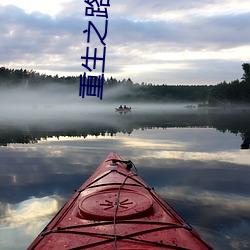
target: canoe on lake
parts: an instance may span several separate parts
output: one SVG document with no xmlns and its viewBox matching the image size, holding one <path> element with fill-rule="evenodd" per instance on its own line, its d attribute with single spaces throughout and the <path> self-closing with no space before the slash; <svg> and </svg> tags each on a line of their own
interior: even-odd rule
<svg viewBox="0 0 250 250">
<path fill-rule="evenodd" d="M 146 250 L 165 249 L 190 249 L 194 250 L 203 249 L 212 249 L 190 225 L 144 181 L 138 176 L 137 171 L 134 165 L 130 160 L 126 161 L 112 151 L 104 160 L 89 178 L 74 194 L 71 198 L 56 215 L 27 249 L 104 249 L 102 250 L 113 249 L 131 250 L 136 249 Z"/>
<path fill-rule="evenodd" d="M 115 108 L 116 112 L 123 112 L 128 113 L 126 112 L 131 112 L 132 107 L 131 109 L 131 107 L 122 108 L 118 107 L 120 108 Z"/>
</svg>

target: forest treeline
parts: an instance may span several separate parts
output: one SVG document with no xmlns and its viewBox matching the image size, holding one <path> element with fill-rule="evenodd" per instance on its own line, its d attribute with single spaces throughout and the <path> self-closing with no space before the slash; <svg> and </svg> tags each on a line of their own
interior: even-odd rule
<svg viewBox="0 0 250 250">
<path fill-rule="evenodd" d="M 137 101 L 164 102 L 181 101 L 200 102 L 205 104 L 203 105 L 222 105 L 230 103 L 250 103 L 250 64 L 247 63 L 242 64 L 243 74 L 242 78 L 228 82 L 224 81 L 215 85 L 169 85 L 165 84 L 161 85 L 155 85 L 151 83 L 134 83 L 130 78 L 121 80 L 111 77 L 104 80 L 104 90 L 103 99 L 105 99 L 105 95 L 109 93 L 113 93 L 109 96 L 109 100 L 131 101 L 129 102 Z M 19 69 L 11 69 L 3 67 L 0 67 L 0 87 L 13 87 L 34 88 L 49 85 L 55 83 L 60 84 L 64 84 L 76 89 L 79 89 L 79 85 L 80 77 L 78 76 L 59 77 L 58 75 L 53 76 L 39 73 L 33 70 Z"/>
</svg>

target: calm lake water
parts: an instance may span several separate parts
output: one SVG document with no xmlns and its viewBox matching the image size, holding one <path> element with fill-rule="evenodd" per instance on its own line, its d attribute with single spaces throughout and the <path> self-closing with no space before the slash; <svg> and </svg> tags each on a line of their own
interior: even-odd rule
<svg viewBox="0 0 250 250">
<path fill-rule="evenodd" d="M 131 113 L 121 114 L 114 112 L 115 105 L 109 105 L 93 109 L 89 106 L 85 109 L 81 110 L 70 107 L 61 109 L 48 105 L 27 107 L 19 111 L 16 107 L 6 112 L 2 107 L 0 121 L 0 236 L 1 249 L 25 249 L 78 187 L 87 179 L 105 157 L 112 151 L 117 152 L 122 158 L 132 160 L 136 166 L 141 177 L 151 186 L 211 244 L 216 249 L 250 249 L 250 152 L 249 148 L 250 136 L 250 110 L 231 109 L 207 110 L 200 110 L 196 108 L 187 108 L 183 105 L 148 106 L 134 105 Z"/>
</svg>

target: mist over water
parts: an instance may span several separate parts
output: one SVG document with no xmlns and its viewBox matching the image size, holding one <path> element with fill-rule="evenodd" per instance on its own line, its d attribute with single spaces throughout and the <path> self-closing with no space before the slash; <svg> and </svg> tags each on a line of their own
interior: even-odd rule
<svg viewBox="0 0 250 250">
<path fill-rule="evenodd" d="M 101 113 L 104 109 L 102 104 L 101 106 L 101 100 L 95 97 L 89 98 L 83 98 L 79 97 L 79 93 L 77 91 L 73 91 L 72 88 L 66 86 L 52 85 L 48 87 L 32 89 L 8 89 L 0 91 L 1 118 L 14 118 L 26 120 L 42 119 L 46 117 L 50 119 L 54 117 L 55 119 L 60 118 L 66 118 L 64 113 L 69 113 L 66 115 L 78 115 L 82 113 L 94 112 L 98 109 Z"/>
<path fill-rule="evenodd" d="M 122 88 L 116 89 L 114 88 L 111 92 L 107 92 L 103 100 L 100 100 L 94 96 L 79 97 L 78 89 L 65 85 L 53 84 L 42 87 L 30 88 L 26 87 L 6 89 L 1 89 L 0 94 L 0 138 L 2 138 L 1 144 L 4 145 L 9 142 L 21 142 L 23 137 L 25 137 L 24 141 L 35 141 L 48 136 L 60 136 L 64 135 L 85 136 L 89 134 L 97 136 L 101 134 L 115 134 L 118 132 L 122 132 L 130 134 L 136 129 L 140 128 L 164 127 L 162 128 L 175 127 L 211 127 L 223 131 L 229 130 L 231 132 L 237 134 L 241 134 L 243 140 L 242 147 L 249 148 L 250 134 L 249 128 L 250 120 L 250 109 L 199 109 L 197 103 L 169 103 L 165 104 L 141 102 L 129 102 L 129 98 L 124 104 L 124 101 L 118 102 L 111 101 L 109 97 L 119 94 Z M 121 105 L 125 105 L 128 107 L 132 107 L 132 111 L 128 113 L 120 112 L 115 112 L 115 109 Z M 6 131 L 13 134 L 12 139 L 7 139 L 8 135 Z"/>
<path fill-rule="evenodd" d="M 83 98 L 79 96 L 78 89 L 75 89 L 69 86 L 52 84 L 51 86 L 41 87 L 33 89 L 27 88 L 22 88 L 0 89 L 0 122 L 6 122 L 11 121 L 13 125 L 22 122 L 33 123 L 37 122 L 41 123 L 46 121 L 53 122 L 64 120 L 65 121 L 92 121 L 102 120 L 109 123 L 110 115 L 114 115 L 115 108 L 121 105 L 125 105 L 132 108 L 133 113 L 158 112 L 166 111 L 173 112 L 184 111 L 187 104 L 172 104 L 164 105 L 151 103 L 132 103 L 128 100 L 126 103 L 122 102 L 109 102 L 109 96 L 120 95 L 118 94 L 125 90 L 121 88 L 112 90 L 111 92 L 106 93 L 103 101 L 94 96 L 87 96 Z M 93 114 L 99 115 L 93 118 Z"/>
<path fill-rule="evenodd" d="M 54 85 L 38 88 L 0 89 L 0 231 L 0 239 L 3 249 L 25 249 L 66 200 L 71 196 L 74 189 L 78 188 L 110 151 L 115 151 L 125 159 L 131 159 L 136 164 L 140 175 L 149 185 L 154 186 L 164 199 L 168 202 L 217 249 L 246 249 L 250 246 L 249 237 L 250 219 L 247 213 L 250 208 L 249 193 L 249 150 L 241 150 L 241 143 L 249 144 L 250 113 L 248 109 L 199 109 L 196 103 L 174 103 L 170 104 L 144 103 L 133 103 L 128 100 L 111 102 L 109 97 L 120 94 L 121 88 L 104 93 L 103 100 L 88 96 L 84 98 L 79 97 L 78 89 L 67 86 Z M 120 105 L 132 106 L 131 113 L 117 112 L 114 109 Z M 12 244 L 13 235 L 15 235 L 16 243 Z M 31 216 L 32 212 L 36 217 Z"/>
</svg>

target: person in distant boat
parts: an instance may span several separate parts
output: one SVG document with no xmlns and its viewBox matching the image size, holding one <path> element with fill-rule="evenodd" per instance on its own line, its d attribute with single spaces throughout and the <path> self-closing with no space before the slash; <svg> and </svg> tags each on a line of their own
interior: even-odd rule
<svg viewBox="0 0 250 250">
<path fill-rule="evenodd" d="M 124 105 L 124 109 L 128 108 L 126 106 L 126 105 Z"/>
<path fill-rule="evenodd" d="M 119 107 L 119 109 L 122 109 L 123 108 L 121 104 Z"/>
</svg>

